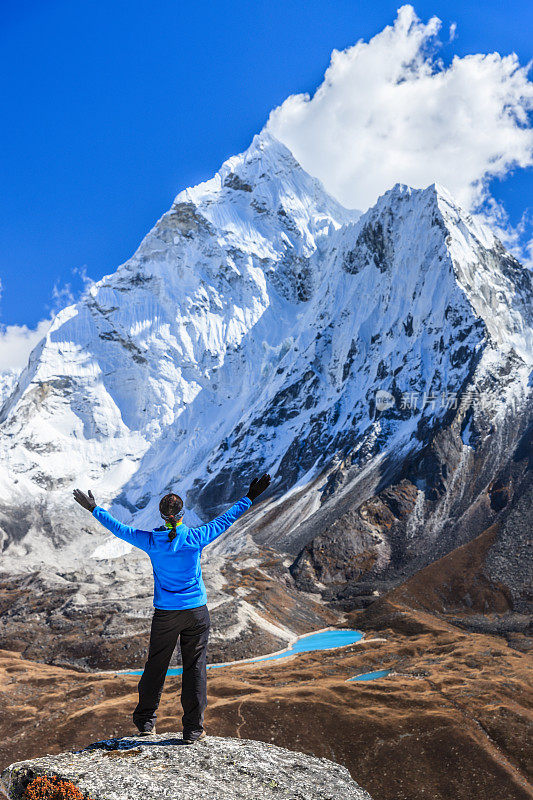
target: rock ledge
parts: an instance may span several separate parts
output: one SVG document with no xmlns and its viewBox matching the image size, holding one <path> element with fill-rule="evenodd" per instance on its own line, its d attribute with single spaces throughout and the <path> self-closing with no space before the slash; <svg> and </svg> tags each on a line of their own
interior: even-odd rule
<svg viewBox="0 0 533 800">
<path fill-rule="evenodd" d="M 127 737 L 96 742 L 81 750 L 14 763 L 1 774 L 2 784 L 10 800 L 22 800 L 27 784 L 38 775 L 55 775 L 73 782 L 85 796 L 99 800 L 161 800 L 168 798 L 185 797 L 189 800 L 318 800 L 371 800 L 370 796 L 353 781 L 347 769 L 324 758 L 316 758 L 263 742 L 211 736 L 193 746 L 183 745 L 181 734 L 165 733 L 147 737 Z"/>
</svg>

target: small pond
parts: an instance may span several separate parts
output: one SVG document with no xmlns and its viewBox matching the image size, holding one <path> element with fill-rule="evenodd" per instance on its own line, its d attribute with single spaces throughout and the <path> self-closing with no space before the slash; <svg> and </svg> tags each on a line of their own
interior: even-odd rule
<svg viewBox="0 0 533 800">
<path fill-rule="evenodd" d="M 386 677 L 390 674 L 391 670 L 384 669 L 372 672 L 366 673 L 361 674 L 349 679 L 350 682 L 361 681 L 368 681 Z"/>
</svg>

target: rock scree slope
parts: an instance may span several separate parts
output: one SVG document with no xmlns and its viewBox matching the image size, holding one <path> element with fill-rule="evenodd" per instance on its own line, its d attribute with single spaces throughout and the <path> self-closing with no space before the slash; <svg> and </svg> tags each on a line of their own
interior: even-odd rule
<svg viewBox="0 0 533 800">
<path fill-rule="evenodd" d="M 213 737 L 192 747 L 184 746 L 180 734 L 164 733 L 145 738 L 110 739 L 94 743 L 84 749 L 12 764 L 2 774 L 2 782 L 10 800 L 23 800 L 26 786 L 38 775 L 55 775 L 73 782 L 85 796 L 99 800 L 161 800 L 168 798 L 185 797 L 189 800 L 327 800 L 371 800 L 370 796 L 353 781 L 347 769 L 326 759 L 312 757 L 258 741 Z"/>
</svg>

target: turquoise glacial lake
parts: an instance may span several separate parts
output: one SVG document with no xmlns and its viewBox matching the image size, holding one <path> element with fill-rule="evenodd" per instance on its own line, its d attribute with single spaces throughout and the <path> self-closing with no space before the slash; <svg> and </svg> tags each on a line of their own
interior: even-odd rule
<svg viewBox="0 0 533 800">
<path fill-rule="evenodd" d="M 221 664 L 208 664 L 207 669 L 219 668 L 239 663 L 254 663 L 282 659 L 299 653 L 326 650 L 341 647 L 355 643 L 363 638 L 363 633 L 357 630 L 345 629 L 335 629 L 311 634 L 301 637 L 293 643 L 289 649 L 280 652 L 248 659 L 237 662 L 229 662 Z M 167 675 L 172 676 L 182 674 L 182 667 L 168 669 Z M 142 675 L 143 669 L 119 673 L 131 675 Z"/>
</svg>

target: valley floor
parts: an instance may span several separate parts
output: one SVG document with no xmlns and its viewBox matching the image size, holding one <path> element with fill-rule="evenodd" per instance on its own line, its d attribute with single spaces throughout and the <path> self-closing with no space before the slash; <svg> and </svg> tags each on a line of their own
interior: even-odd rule
<svg viewBox="0 0 533 800">
<path fill-rule="evenodd" d="M 365 627 L 367 640 L 341 649 L 301 654 L 293 658 L 223 668 L 208 672 L 209 705 L 206 715 L 207 733 L 273 742 L 290 749 L 326 757 L 347 766 L 356 781 L 376 800 L 490 800 L 501 796 L 508 800 L 533 798 L 528 776 L 528 733 L 532 727 L 531 657 L 509 647 L 503 639 L 484 634 L 468 633 L 430 614 L 385 602 L 366 612 L 356 612 L 349 617 L 350 627 Z M 137 700 L 137 676 L 97 675 L 26 660 L 17 652 L 0 650 L 0 702 L 3 710 L 0 726 L 0 769 L 14 761 L 82 747 L 99 739 L 132 734 L 131 712 Z M 180 730 L 179 677 L 168 677 L 158 716 L 158 731 Z M 391 669 L 389 677 L 369 682 L 348 682 L 352 676 L 379 669 Z"/>
</svg>

